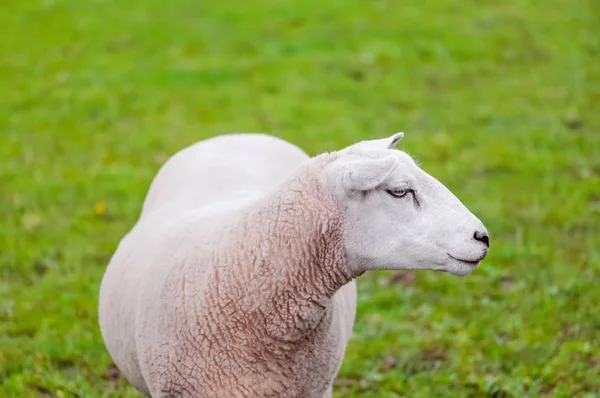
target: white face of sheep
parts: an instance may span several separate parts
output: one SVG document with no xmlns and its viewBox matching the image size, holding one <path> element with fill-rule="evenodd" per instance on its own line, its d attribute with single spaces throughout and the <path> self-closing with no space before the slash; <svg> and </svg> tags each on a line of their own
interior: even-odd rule
<svg viewBox="0 0 600 398">
<path fill-rule="evenodd" d="M 441 183 L 418 167 L 409 155 L 401 151 L 393 149 L 404 135 L 400 133 L 386 139 L 360 142 L 339 152 L 339 157 L 329 168 L 328 178 L 342 210 L 344 229 L 344 244 L 354 273 L 359 274 L 368 270 L 413 270 L 424 269 L 444 271 L 461 276 L 471 273 L 487 255 L 489 244 L 488 233 L 481 221 L 475 216 Z"/>
</svg>

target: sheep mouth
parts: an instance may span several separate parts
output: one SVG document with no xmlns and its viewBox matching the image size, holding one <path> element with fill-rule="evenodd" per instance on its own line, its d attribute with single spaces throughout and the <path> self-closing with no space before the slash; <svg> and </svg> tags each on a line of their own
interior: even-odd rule
<svg viewBox="0 0 600 398">
<path fill-rule="evenodd" d="M 459 262 L 463 263 L 468 264 L 474 267 L 478 265 L 483 258 L 480 258 L 476 260 L 470 260 L 460 259 L 455 257 L 448 253 L 448 256 L 453 259 Z"/>
</svg>

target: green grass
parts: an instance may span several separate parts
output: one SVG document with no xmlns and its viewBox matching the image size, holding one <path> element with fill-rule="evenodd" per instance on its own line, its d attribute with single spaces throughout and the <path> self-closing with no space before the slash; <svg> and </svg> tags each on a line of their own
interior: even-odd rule
<svg viewBox="0 0 600 398">
<path fill-rule="evenodd" d="M 0 9 L 0 396 L 131 397 L 137 394 L 115 370 L 101 340 L 96 315 L 99 284 L 106 265 L 119 240 L 137 218 L 149 182 L 167 156 L 199 139 L 234 131 L 266 131 L 294 142 L 311 154 L 337 149 L 359 140 L 407 132 L 401 146 L 420 161 L 423 168 L 444 182 L 489 227 L 492 243 L 490 256 L 475 273 L 463 279 L 426 271 L 409 276 L 387 272 L 367 274 L 359 280 L 360 297 L 355 332 L 336 383 L 337 397 L 597 397 L 600 390 L 600 63 L 600 3 L 583 0 L 481 2 L 472 0 L 430 0 L 419 2 L 376 0 L 211 2 L 142 0 L 1 0 Z"/>
</svg>

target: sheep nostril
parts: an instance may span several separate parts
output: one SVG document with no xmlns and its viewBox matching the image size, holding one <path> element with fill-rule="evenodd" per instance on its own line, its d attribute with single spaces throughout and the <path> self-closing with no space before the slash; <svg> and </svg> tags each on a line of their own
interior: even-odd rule
<svg viewBox="0 0 600 398">
<path fill-rule="evenodd" d="M 487 233 L 486 232 L 482 232 L 476 231 L 473 236 L 474 239 L 483 243 L 484 244 L 489 248 L 489 237 Z"/>
</svg>

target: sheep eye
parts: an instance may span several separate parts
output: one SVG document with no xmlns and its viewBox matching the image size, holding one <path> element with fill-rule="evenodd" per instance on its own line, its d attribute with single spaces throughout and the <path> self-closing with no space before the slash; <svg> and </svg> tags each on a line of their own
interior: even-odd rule
<svg viewBox="0 0 600 398">
<path fill-rule="evenodd" d="M 407 195 L 407 194 L 413 190 L 411 190 L 407 188 L 400 188 L 398 189 L 394 189 L 386 191 L 390 194 L 390 195 L 394 197 L 401 198 Z"/>
</svg>

